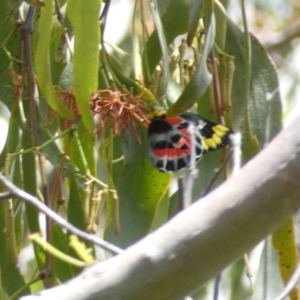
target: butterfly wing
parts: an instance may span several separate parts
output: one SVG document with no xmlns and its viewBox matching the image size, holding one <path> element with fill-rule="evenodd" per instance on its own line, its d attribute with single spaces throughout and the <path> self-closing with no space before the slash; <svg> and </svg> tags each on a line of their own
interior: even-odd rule
<svg viewBox="0 0 300 300">
<path fill-rule="evenodd" d="M 227 127 L 223 125 L 215 123 L 207 119 L 192 113 L 186 113 L 181 116 L 187 120 L 187 121 L 196 123 L 202 137 L 203 149 L 204 154 L 208 152 L 216 150 L 224 147 L 230 143 L 230 139 L 229 136 L 234 132 Z"/>
<path fill-rule="evenodd" d="M 149 156 L 151 163 L 161 171 L 164 172 L 175 172 L 187 167 L 191 164 L 191 160 L 198 161 L 202 155 L 203 149 L 201 133 L 197 127 L 198 123 L 191 120 L 187 120 L 182 116 L 171 118 L 166 118 L 164 115 L 153 119 L 149 126 L 148 134 L 149 152 Z"/>
</svg>

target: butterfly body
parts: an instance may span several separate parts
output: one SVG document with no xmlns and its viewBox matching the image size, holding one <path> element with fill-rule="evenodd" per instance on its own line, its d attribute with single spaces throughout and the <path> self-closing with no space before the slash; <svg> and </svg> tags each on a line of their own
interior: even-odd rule
<svg viewBox="0 0 300 300">
<path fill-rule="evenodd" d="M 224 147 L 230 142 L 229 135 L 232 131 L 223 125 L 217 124 L 204 118 L 192 113 L 185 113 L 177 117 L 168 118 L 163 114 L 152 119 L 148 129 L 148 140 L 149 158 L 151 163 L 162 172 L 175 172 L 187 167 L 199 160 L 204 153 Z"/>
</svg>

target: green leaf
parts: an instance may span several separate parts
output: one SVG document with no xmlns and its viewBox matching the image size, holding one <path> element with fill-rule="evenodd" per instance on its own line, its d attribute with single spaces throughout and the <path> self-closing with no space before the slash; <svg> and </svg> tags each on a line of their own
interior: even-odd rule
<svg viewBox="0 0 300 300">
<path fill-rule="evenodd" d="M 295 228 L 295 217 L 292 217 L 284 224 L 279 228 L 273 232 L 272 237 L 272 241 L 274 249 L 278 254 L 278 264 L 283 282 L 284 282 L 285 286 L 292 275 L 298 263 L 298 252 Z M 291 299 L 299 299 L 299 288 L 295 286 L 289 295 Z"/>
<path fill-rule="evenodd" d="M 51 38 L 50 50 L 49 48 L 50 56 L 51 70 L 52 80 L 54 85 L 59 85 L 61 74 L 67 63 L 65 58 L 66 54 L 66 51 L 67 47 L 64 34 L 63 34 L 61 25 L 57 19 L 56 17 L 53 21 L 53 24 Z M 64 22 L 65 26 L 67 27 L 68 23 Z"/>
<path fill-rule="evenodd" d="M 34 153 L 30 152 L 22 156 L 22 163 L 24 186 L 24 190 L 30 194 L 35 196 L 37 190 L 36 165 L 36 158 Z M 29 227 L 31 232 L 40 232 L 39 222 L 38 217 L 38 211 L 31 205 L 25 202 L 26 210 L 26 214 L 28 222 Z M 23 131 L 22 137 L 22 141 L 23 149 L 25 150 L 33 147 L 33 142 L 31 138 L 30 140 L 31 133 L 29 129 Z"/>
<path fill-rule="evenodd" d="M 66 90 L 73 86 L 74 78 L 74 72 L 73 63 L 71 62 L 69 62 L 65 67 L 62 72 L 59 84 L 63 90 Z"/>
<path fill-rule="evenodd" d="M 24 216 L 22 210 L 19 208 L 24 204 L 18 199 L 14 200 L 14 209 L 13 207 L 14 213 L 14 224 L 15 236 L 17 252 L 19 254 L 22 249 L 23 244 L 22 242 L 24 238 Z M 20 157 L 17 157 L 14 164 L 13 177 L 13 183 L 17 186 L 21 186 L 22 182 L 21 161 Z"/>
<path fill-rule="evenodd" d="M 215 171 L 221 167 L 224 159 L 224 153 L 222 149 L 210 152 L 204 155 L 203 156 L 200 161 L 197 165 L 197 169 L 199 170 L 197 181 L 193 188 L 193 200 L 199 199 L 200 196 L 205 192 L 206 192 L 213 179 L 215 178 Z M 214 114 L 209 111 L 209 102 L 213 100 L 209 98 L 209 94 L 207 90 L 203 96 L 198 103 L 197 110 L 198 114 L 218 124 L 217 115 L 218 114 Z M 209 191 L 211 191 L 221 183 L 225 180 L 224 177 L 224 171 L 222 171 L 216 179 L 212 185 Z M 230 154 L 227 150 L 226 155 Z M 226 114 L 230 115 L 230 112 Z M 226 123 L 227 127 L 229 125 Z"/>
<path fill-rule="evenodd" d="M 82 230 L 86 230 L 86 225 L 87 225 L 84 218 L 84 206 L 82 202 L 83 202 L 84 197 L 82 187 L 78 185 L 75 179 L 75 178 L 74 174 L 70 179 L 70 193 L 69 197 L 68 206 L 67 218 L 69 222 L 78 228 Z"/>
<path fill-rule="evenodd" d="M 269 117 L 270 133 L 270 140 L 281 130 L 281 102 L 279 93 L 276 93 L 271 101 L 267 101 L 267 94 L 273 92 L 279 88 L 278 79 L 276 70 L 270 57 L 266 51 L 256 38 L 251 35 L 252 58 L 251 69 L 250 95 L 248 103 L 244 96 L 245 57 L 244 42 L 244 33 L 228 19 L 226 42 L 225 47 L 226 53 L 235 57 L 235 71 L 233 80 L 232 95 L 232 112 L 234 127 L 235 131 L 241 131 L 243 135 L 243 157 L 250 158 L 258 150 L 252 136 L 256 137 L 260 145 L 263 146 L 265 142 L 266 127 L 267 127 L 266 121 Z"/>
<path fill-rule="evenodd" d="M 9 237 L 6 236 L 4 228 L 6 228 L 5 221 L 4 210 L 5 204 L 4 206 L 4 201 L 0 201 L 0 239 L 1 243 L 0 252 L 1 280 L 2 286 L 9 296 L 11 295 L 25 284 L 23 279 L 20 274 L 16 262 L 11 261 L 11 251 L 9 243 Z M 27 294 L 29 293 L 29 289 L 26 289 L 25 292 Z"/>
<path fill-rule="evenodd" d="M 21 202 L 19 200 L 13 199 L 13 204 L 11 219 L 8 220 L 7 209 L 8 203 L 5 203 L 6 200 L 1 201 L 0 206 L 0 229 L 0 239 L 1 243 L 0 252 L 0 270 L 2 288 L 10 295 L 11 295 L 19 289 L 23 287 L 24 288 L 22 292 L 24 294 L 29 292 L 29 288 L 24 287 L 25 283 L 23 278 L 21 276 L 15 260 L 15 256 L 19 254 L 21 250 L 24 237 L 24 223 L 22 209 L 20 209 Z M 21 184 L 20 160 L 17 158 L 14 164 L 12 165 L 11 170 L 13 170 L 13 180 L 14 184 L 19 185 Z M 6 145 L 10 153 L 14 148 L 8 138 Z M 13 130 L 16 129 L 13 125 L 9 127 Z M 14 124 L 11 117 L 10 124 Z M 7 223 L 12 222 L 9 226 Z M 10 226 L 10 231 L 7 227 Z"/>
<path fill-rule="evenodd" d="M 54 90 L 53 85 L 51 78 L 51 71 L 49 63 L 49 51 L 51 39 L 51 35 L 53 18 L 52 14 L 53 12 L 53 0 L 45 0 L 46 7 L 42 9 L 40 18 L 35 33 L 37 37 L 38 42 L 34 53 L 34 57 L 35 69 L 39 86 L 43 93 L 46 99 L 49 104 L 54 110 L 58 111 L 60 115 L 68 119 L 72 119 L 74 117 L 73 113 L 66 108 L 60 101 L 56 95 Z"/>
<path fill-rule="evenodd" d="M 0 24 L 1 22 L 0 31 L 0 47 L 1 45 L 0 51 L 0 100 L 7 105 L 10 110 L 14 103 L 12 100 L 14 96 L 15 83 L 12 82 L 17 80 L 17 78 L 13 78 L 17 75 L 13 71 L 8 69 L 14 66 L 10 65 L 11 61 L 8 55 L 15 57 L 17 57 L 19 49 L 20 41 L 19 35 L 15 34 L 16 27 L 15 23 L 13 19 L 7 16 L 7 12 L 12 10 L 12 7 L 9 7 L 9 1 L 0 1 Z"/>
<path fill-rule="evenodd" d="M 168 45 L 179 35 L 187 32 L 190 4 L 190 0 L 171 0 L 166 10 L 161 17 L 161 20 L 164 28 L 166 41 Z M 153 73 L 161 58 L 162 53 L 158 36 L 157 31 L 154 31 L 149 38 L 146 44 L 144 53 L 143 54 L 143 63 L 144 77 L 147 84 L 151 79 L 147 75 Z"/>
<path fill-rule="evenodd" d="M 193 201 L 198 199 L 207 190 L 215 176 L 215 171 L 219 169 L 222 165 L 223 157 L 223 153 L 222 149 L 217 151 L 214 151 L 210 153 L 205 154 L 201 159 L 201 161 L 197 164 L 197 168 L 199 171 L 197 180 L 197 184 L 194 185 L 193 190 L 193 198 L 192 196 Z M 211 191 L 219 185 L 225 180 L 224 175 L 224 171 L 221 172 L 214 182 L 209 190 L 209 192 Z M 228 156 L 228 150 L 227 153 Z"/>
<path fill-rule="evenodd" d="M 84 124 L 90 133 L 94 131 L 94 124 L 90 108 L 89 100 L 91 93 L 97 90 L 98 83 L 99 53 L 98 48 L 100 40 L 100 32 L 99 15 L 101 0 L 89 1 L 73 0 L 68 2 L 67 9 L 67 14 L 72 24 L 74 31 L 75 42 L 74 45 L 74 56 L 73 60 L 74 68 L 74 93 L 77 105 L 82 116 Z"/>
<path fill-rule="evenodd" d="M 123 152 L 125 156 L 125 165 L 120 175 L 117 190 L 119 197 L 119 208 L 120 215 L 121 233 L 117 236 L 113 231 L 113 224 L 109 227 L 106 238 L 111 242 L 119 246 L 124 248 L 132 244 L 144 236 L 149 233 L 160 202 L 167 190 L 170 182 L 171 175 L 162 173 L 151 165 L 147 156 L 147 150 L 146 131 L 139 128 L 138 132 L 142 140 L 142 144 L 138 144 L 133 130 L 130 130 L 130 135 L 123 133 Z"/>
<path fill-rule="evenodd" d="M 215 30 L 215 23 L 214 14 L 211 17 L 211 22 L 208 26 L 206 34 L 205 42 L 201 58 L 200 63 L 192 78 L 178 99 L 167 111 L 167 117 L 173 117 L 179 115 L 185 112 L 193 106 L 200 98 L 205 92 L 212 79 L 212 76 L 208 70 L 207 65 L 207 59 L 210 52 L 212 48 L 214 42 Z"/>
<path fill-rule="evenodd" d="M 188 33 L 187 37 L 187 41 L 188 45 L 191 45 L 196 34 L 197 29 L 199 24 L 200 13 L 204 4 L 202 0 L 191 0 L 189 18 Z"/>
<path fill-rule="evenodd" d="M 231 297 L 227 298 L 233 300 L 236 299 L 249 299 L 252 293 L 251 288 L 250 278 L 245 276 L 246 272 L 247 272 L 247 268 L 245 261 L 246 260 L 242 258 L 232 264 L 229 268 L 228 273 L 225 271 L 226 272 L 223 277 L 224 278 L 225 276 L 228 281 L 230 278 L 230 291 Z M 249 283 L 248 284 L 244 284 L 246 278 Z M 251 268 L 249 265 L 247 266 Z M 247 255 L 250 256 L 250 254 Z"/>
<path fill-rule="evenodd" d="M 9 153 L 17 152 L 17 148 L 20 141 L 19 129 L 18 125 L 16 121 L 16 106 L 14 106 L 9 121 L 9 125 L 8 130 L 9 134 L 7 134 L 5 145 L 0 156 L 0 169 L 4 168 L 6 161 L 5 161 L 7 157 L 5 156 Z"/>
<path fill-rule="evenodd" d="M 258 152 L 261 146 L 264 142 L 264 134 L 266 114 L 266 93 L 274 90 L 278 87 L 277 74 L 272 61 L 266 52 L 254 37 L 251 38 L 251 42 L 253 57 L 251 69 L 251 73 L 250 96 L 248 104 L 243 96 L 244 92 L 245 57 L 244 44 L 244 34 L 239 28 L 229 21 L 227 27 L 226 52 L 235 57 L 235 70 L 232 91 L 232 98 L 233 106 L 231 110 L 225 114 L 226 121 L 233 121 L 233 129 L 236 131 L 241 131 L 243 136 L 243 155 L 244 159 L 248 159 Z M 199 172 L 199 177 L 193 191 L 193 199 L 197 199 L 207 188 L 213 177 L 215 169 L 220 168 L 224 159 L 222 150 L 206 154 L 197 165 Z M 270 118 L 271 138 L 281 129 L 281 103 L 278 93 L 270 103 Z M 203 116 L 217 123 L 217 117 L 209 112 L 209 97 L 207 91 L 198 103 L 198 113 Z M 219 185 L 225 179 L 222 171 L 212 187 L 212 189 Z M 247 127 L 246 114 L 248 118 L 249 125 Z M 226 122 L 227 126 L 232 122 Z"/>
<path fill-rule="evenodd" d="M 77 131 L 72 134 L 73 135 L 68 135 L 64 136 L 64 145 L 65 151 L 70 158 L 70 162 L 74 165 L 80 170 L 82 174 L 86 175 L 89 171 L 91 175 L 95 175 L 96 171 L 95 159 L 94 154 L 94 149 L 93 149 L 95 142 L 94 136 L 90 134 L 84 127 L 83 121 L 79 120 L 77 127 Z"/>
<path fill-rule="evenodd" d="M 156 213 L 152 223 L 151 230 L 152 231 L 153 231 L 162 225 L 168 220 L 169 216 L 169 211 L 170 199 L 168 193 L 166 193 L 160 202 Z"/>
<path fill-rule="evenodd" d="M 52 259 L 53 263 L 52 266 L 56 276 L 58 277 L 61 282 L 63 282 L 72 278 L 73 277 L 79 272 L 80 268 L 74 266 L 62 260 L 57 257 L 53 256 Z M 72 256 L 74 256 L 70 254 L 70 249 L 68 245 L 69 243 L 69 236 L 65 233 L 61 227 L 56 224 L 53 224 L 53 244 L 52 244 L 54 247 L 67 255 Z M 77 259 L 79 258 L 77 257 L 73 257 Z"/>
<path fill-rule="evenodd" d="M 215 42 L 222 51 L 224 50 L 226 36 L 227 22 L 226 14 L 224 12 L 221 8 L 223 8 L 223 5 L 225 5 L 224 0 L 223 2 L 218 4 L 216 2 L 215 4 L 215 8 L 216 26 L 216 31 Z"/>
</svg>

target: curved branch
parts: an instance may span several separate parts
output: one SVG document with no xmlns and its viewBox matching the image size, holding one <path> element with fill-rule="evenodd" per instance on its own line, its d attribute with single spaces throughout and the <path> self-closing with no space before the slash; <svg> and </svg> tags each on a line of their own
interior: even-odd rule
<svg viewBox="0 0 300 300">
<path fill-rule="evenodd" d="M 290 217 L 300 206 L 300 186 L 299 182 L 300 172 L 300 116 L 289 127 L 284 130 L 270 143 L 268 147 L 251 160 L 239 173 L 211 193 L 176 216 L 169 222 L 131 247 L 125 252 L 115 257 L 87 268 L 79 276 L 63 285 L 44 291 L 40 295 L 23 297 L 22 300 L 53 299 L 75 300 L 100 299 L 145 299 L 181 299 L 186 295 L 215 276 L 224 268 L 253 247 Z"/>
<path fill-rule="evenodd" d="M 0 194 L 0 199 L 6 199 L 8 195 L 14 196 L 36 207 L 39 211 L 44 213 L 48 217 L 54 221 L 63 228 L 67 229 L 70 232 L 85 240 L 101 247 L 109 251 L 114 254 L 118 254 L 123 252 L 123 250 L 101 239 L 94 235 L 89 234 L 77 228 L 68 222 L 63 218 L 43 203 L 37 198 L 22 190 L 9 181 L 4 175 L 3 176 L 0 171 L 0 182 L 9 191 Z"/>
</svg>

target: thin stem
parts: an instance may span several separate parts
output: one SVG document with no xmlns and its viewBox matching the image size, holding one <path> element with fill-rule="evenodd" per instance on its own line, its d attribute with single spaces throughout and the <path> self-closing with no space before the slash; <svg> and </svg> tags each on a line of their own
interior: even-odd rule
<svg viewBox="0 0 300 300">
<path fill-rule="evenodd" d="M 72 55 L 72 49 L 70 39 L 68 34 L 67 29 L 64 23 L 64 17 L 60 9 L 60 6 L 58 0 L 55 0 L 55 8 L 58 20 L 61 25 L 65 40 L 71 55 Z"/>
<path fill-rule="evenodd" d="M 60 134 L 48 140 L 44 143 L 36 147 L 29 148 L 25 150 L 19 151 L 21 152 L 9 153 L 10 156 L 17 156 L 24 155 L 31 152 L 35 151 L 39 151 L 41 150 L 55 141 L 55 140 L 60 138 L 66 134 L 73 131 L 74 129 L 74 127 L 71 127 L 64 131 Z"/>
<path fill-rule="evenodd" d="M 253 279 L 252 281 L 253 274 L 252 274 L 250 265 L 249 261 L 249 257 L 247 253 L 245 253 L 243 257 L 244 259 L 245 264 L 247 273 L 247 277 L 248 277 L 251 289 L 252 294 L 254 294 L 254 288 Z"/>
<path fill-rule="evenodd" d="M 80 157 L 84 168 L 84 172 L 87 176 L 91 176 L 91 173 L 89 169 L 88 162 L 87 162 L 85 154 L 81 143 L 79 138 L 77 130 L 74 130 L 73 132 L 74 136 L 79 152 Z"/>
<path fill-rule="evenodd" d="M 106 24 L 107 16 L 111 2 L 111 0 L 106 0 L 105 3 L 105 4 L 104 8 L 100 17 L 101 26 L 102 36 L 103 36 Z"/>
<path fill-rule="evenodd" d="M 41 144 L 40 137 L 39 137 L 37 124 L 36 107 L 35 95 L 36 89 L 36 83 L 33 65 L 31 41 L 30 36 L 33 30 L 33 20 L 36 8 L 30 5 L 28 12 L 25 22 L 21 26 L 22 39 L 24 42 L 24 48 L 26 65 L 26 69 L 28 76 L 28 88 L 29 92 L 30 110 L 30 125 L 33 135 L 34 139 L 34 143 L 37 147 L 37 145 Z"/>
<path fill-rule="evenodd" d="M 45 205 L 50 208 L 51 207 L 50 203 L 49 192 L 49 188 L 48 188 L 46 175 L 45 168 L 45 159 L 44 155 L 40 152 L 38 150 L 37 154 L 39 165 L 40 174 L 42 187 L 43 196 Z M 51 244 L 51 221 L 50 219 L 47 215 L 45 219 L 46 240 L 47 243 Z M 45 272 L 46 274 L 50 274 L 51 264 L 51 259 L 50 252 L 46 251 L 45 254 L 46 258 L 45 259 Z M 46 277 L 46 281 L 48 285 L 48 287 L 50 286 L 50 282 L 48 277 Z"/>
<path fill-rule="evenodd" d="M 17 248 L 15 230 L 15 224 L 13 206 L 13 201 L 11 197 L 4 202 L 4 217 L 6 232 L 5 230 L 10 246 L 10 255 L 12 262 L 16 264 L 18 255 L 17 252 Z M 5 174 L 8 178 L 10 172 L 11 160 L 7 158 L 6 157 L 5 164 Z"/>
<path fill-rule="evenodd" d="M 249 94 L 251 77 L 251 73 L 252 53 L 251 44 L 249 30 L 248 32 L 248 27 L 246 15 L 245 6 L 244 0 L 241 0 L 242 16 L 243 18 L 244 36 L 245 60 L 245 67 L 244 65 L 245 70 L 244 75 L 245 73 L 244 85 L 245 83 L 244 93 L 244 97 L 246 101 L 245 110 L 245 115 L 246 125 L 249 129 L 250 131 L 250 126 L 248 116 L 248 110 Z"/>
<path fill-rule="evenodd" d="M 169 78 L 169 62 L 168 47 L 164 30 L 161 19 L 159 14 L 157 1 L 155 0 L 148 0 L 149 7 L 150 7 L 153 19 L 158 37 L 159 40 L 162 53 L 163 78 L 162 87 L 162 95 L 159 100 L 161 104 L 162 102 L 166 96 L 168 88 Z"/>
<path fill-rule="evenodd" d="M 213 86 L 214 88 L 216 105 L 218 118 L 218 123 L 225 125 L 223 114 L 221 110 L 222 103 L 221 98 L 220 86 L 219 81 L 216 63 L 215 60 L 214 50 L 212 49 L 210 53 L 210 57 L 213 70 Z"/>
<path fill-rule="evenodd" d="M 39 276 L 37 277 L 29 282 L 28 282 L 25 284 L 13 294 L 9 297 L 9 300 L 16 300 L 20 299 L 20 296 L 27 292 L 30 287 L 30 286 L 39 281 L 43 280 L 42 277 L 43 276 Z M 4 297 L 0 299 L 5 299 Z M 0 295 L 1 297 L 1 293 Z"/>
<path fill-rule="evenodd" d="M 227 164 L 232 156 L 232 152 L 230 152 L 225 159 L 222 164 L 220 168 L 215 172 L 213 177 L 209 183 L 205 191 L 200 197 L 203 197 L 208 194 L 213 185 L 223 169 L 224 169 Z"/>
<path fill-rule="evenodd" d="M 184 208 L 184 179 L 181 175 L 178 179 L 178 185 L 179 201 L 179 207 L 178 212 L 183 210 Z"/>
<path fill-rule="evenodd" d="M 39 233 L 36 233 L 29 236 L 29 239 L 33 242 L 40 246 L 45 252 L 67 263 L 77 267 L 82 268 L 88 265 L 84 262 L 80 260 L 74 258 L 64 253 L 53 246 L 48 242 L 43 239 Z"/>
<path fill-rule="evenodd" d="M 119 254 L 125 251 L 95 236 L 88 234 L 85 232 L 78 229 L 69 223 L 64 219 L 49 208 L 35 197 L 31 195 L 20 189 L 3 176 L 0 172 L 0 181 L 8 190 L 11 194 L 18 198 L 23 200 L 32 205 L 52 219 L 56 223 L 70 232 L 75 234 L 81 238 L 85 240 L 101 247 L 109 251 L 114 254 Z"/>
<path fill-rule="evenodd" d="M 213 296 L 213 300 L 217 300 L 218 298 L 220 285 L 221 277 L 221 273 L 215 278 L 214 287 Z"/>
<path fill-rule="evenodd" d="M 263 293 L 262 298 L 263 300 L 267 300 L 268 298 L 268 275 L 269 261 L 268 257 L 269 249 L 269 241 L 268 236 L 265 240 L 265 245 L 263 251 Z"/>
</svg>

